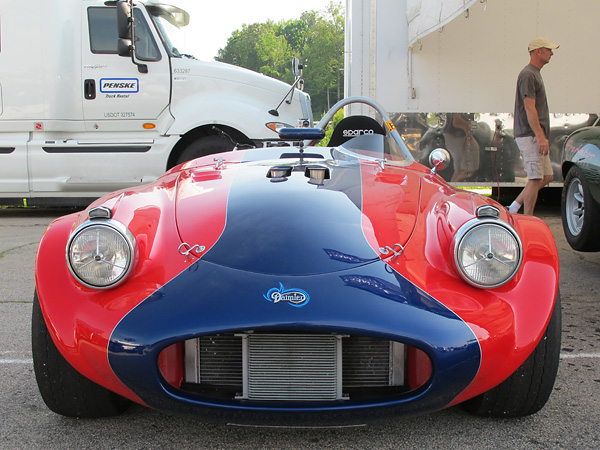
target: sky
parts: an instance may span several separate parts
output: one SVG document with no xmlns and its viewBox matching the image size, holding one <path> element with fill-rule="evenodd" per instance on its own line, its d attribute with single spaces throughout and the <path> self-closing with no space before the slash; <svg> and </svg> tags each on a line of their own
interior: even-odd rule
<svg viewBox="0 0 600 450">
<path fill-rule="evenodd" d="M 225 47 L 228 39 L 235 30 L 241 29 L 243 24 L 261 23 L 271 20 L 275 22 L 282 20 L 298 19 L 304 11 L 309 11 L 313 10 L 322 11 L 329 5 L 330 0 L 214 0 L 164 0 L 163 3 L 171 4 L 181 7 L 190 14 L 190 24 L 184 28 L 185 34 L 185 50 L 202 60 L 212 60 L 217 54 L 219 49 Z"/>
</svg>

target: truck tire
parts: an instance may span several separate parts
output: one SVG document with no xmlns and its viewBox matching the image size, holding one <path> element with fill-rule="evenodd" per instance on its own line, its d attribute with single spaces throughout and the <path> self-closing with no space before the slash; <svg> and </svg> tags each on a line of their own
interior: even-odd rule
<svg viewBox="0 0 600 450">
<path fill-rule="evenodd" d="M 211 135 L 194 140 L 186 147 L 176 161 L 176 165 L 204 156 L 231 151 L 234 148 L 234 144 L 226 138 L 215 135 Z"/>
<path fill-rule="evenodd" d="M 576 166 L 572 166 L 566 176 L 564 182 L 561 200 L 561 211 L 563 228 L 566 239 L 571 247 L 575 250 L 585 252 L 595 251 L 600 250 L 600 214 L 598 206 L 594 200 L 590 191 L 587 180 L 584 177 L 580 168 Z"/>
<path fill-rule="evenodd" d="M 463 403 L 463 407 L 471 414 L 489 417 L 522 417 L 536 413 L 544 406 L 552 392 L 559 364 L 561 335 L 561 307 L 560 294 L 558 293 L 551 318 L 544 334 L 535 349 L 523 364 L 507 379 L 496 387 L 478 396 Z"/>
<path fill-rule="evenodd" d="M 50 335 L 41 310 L 36 292 L 34 296 L 32 319 L 32 342 L 33 362 L 36 379 L 42 399 L 49 409 L 58 414 L 69 417 L 86 418 L 94 418 L 114 416 L 124 412 L 130 405 L 130 401 L 102 387 L 83 376 L 72 367 L 59 352 Z"/>
</svg>

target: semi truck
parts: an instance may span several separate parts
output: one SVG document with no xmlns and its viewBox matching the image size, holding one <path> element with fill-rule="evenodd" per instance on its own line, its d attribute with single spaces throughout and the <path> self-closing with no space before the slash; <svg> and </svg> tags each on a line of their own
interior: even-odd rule
<svg viewBox="0 0 600 450">
<path fill-rule="evenodd" d="M 283 126 L 307 126 L 313 124 L 310 97 L 299 89 L 301 66 L 296 64 L 297 83 L 292 86 L 257 73 L 214 61 L 200 61 L 177 47 L 183 27 L 189 24 L 189 13 L 178 7 L 149 1 L 55 0 L 3 0 L 0 9 L 0 204 L 37 204 L 84 205 L 107 192 L 152 181 L 173 166 L 196 157 L 233 149 L 235 145 L 259 145 L 277 138 L 277 129 Z"/>
<path fill-rule="evenodd" d="M 522 161 L 512 135 L 516 79 L 519 72 L 529 61 L 527 45 L 535 36 L 544 36 L 560 45 L 549 64 L 542 69 L 551 115 L 551 157 L 554 168 L 554 186 L 562 186 L 560 167 L 565 137 L 579 127 L 595 123 L 600 105 L 600 88 L 593 78 L 600 70 L 600 59 L 592 57 L 600 3 L 596 0 L 346 0 L 345 96 L 362 95 L 375 99 L 383 105 L 407 140 L 416 158 L 426 162 L 426 155 L 437 146 L 445 146 L 460 159 L 465 154 L 472 155 L 474 171 L 458 182 L 451 166 L 442 176 L 458 185 L 475 186 L 479 185 L 521 188 L 527 180 Z M 471 122 L 466 132 L 451 130 L 450 118 L 459 115 Z"/>
</svg>

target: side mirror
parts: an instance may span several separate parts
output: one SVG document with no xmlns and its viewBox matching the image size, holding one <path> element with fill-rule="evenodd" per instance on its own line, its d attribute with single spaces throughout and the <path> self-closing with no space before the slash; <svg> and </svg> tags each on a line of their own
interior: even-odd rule
<svg viewBox="0 0 600 450">
<path fill-rule="evenodd" d="M 295 77 L 297 78 L 302 76 L 303 68 L 303 66 L 298 58 L 293 58 L 292 61 L 292 70 Z"/>
<path fill-rule="evenodd" d="M 431 175 L 435 174 L 438 170 L 440 171 L 448 167 L 451 161 L 451 157 L 449 153 L 446 149 L 440 148 L 436 148 L 430 153 L 429 158 L 429 163 L 432 168 L 431 171 Z"/>
<path fill-rule="evenodd" d="M 140 73 L 148 73 L 148 65 L 139 63 L 135 60 L 134 36 L 133 9 L 132 0 L 120 0 L 116 2 L 116 11 L 117 29 L 119 38 L 117 44 L 117 52 L 119 56 L 126 57 L 131 57 L 132 63 L 136 65 Z"/>
<path fill-rule="evenodd" d="M 131 5 L 126 1 L 121 0 L 116 3 L 117 19 L 117 25 L 118 35 L 120 39 L 122 39 L 132 41 L 132 19 L 131 21 L 132 16 Z"/>
<path fill-rule="evenodd" d="M 303 85 L 303 81 L 301 78 L 303 70 L 303 66 L 298 58 L 292 58 L 292 70 L 295 77 L 295 80 L 289 91 L 277 106 L 277 107 L 267 112 L 275 117 L 279 116 L 278 108 L 282 105 L 284 101 L 288 104 L 292 104 L 293 95 L 295 87 L 301 88 Z"/>
<path fill-rule="evenodd" d="M 131 56 L 132 52 L 132 44 L 131 40 L 127 39 L 120 38 L 117 43 L 117 49 L 118 55 L 123 57 L 127 57 Z"/>
</svg>

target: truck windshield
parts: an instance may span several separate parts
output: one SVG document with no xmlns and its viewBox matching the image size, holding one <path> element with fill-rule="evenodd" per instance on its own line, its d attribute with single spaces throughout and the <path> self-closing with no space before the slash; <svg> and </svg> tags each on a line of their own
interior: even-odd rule
<svg viewBox="0 0 600 450">
<path fill-rule="evenodd" d="M 158 30 L 168 52 L 171 57 L 178 57 L 187 56 L 185 50 L 185 40 L 181 28 L 189 24 L 189 14 L 185 11 L 174 6 L 161 4 L 152 4 L 146 6 Z"/>
</svg>

